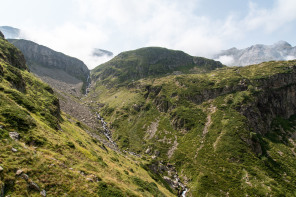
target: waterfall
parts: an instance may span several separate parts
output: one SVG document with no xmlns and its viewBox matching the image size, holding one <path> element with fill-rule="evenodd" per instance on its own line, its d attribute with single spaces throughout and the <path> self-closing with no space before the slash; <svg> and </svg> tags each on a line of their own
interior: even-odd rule
<svg viewBox="0 0 296 197">
<path fill-rule="evenodd" d="M 188 190 L 186 187 L 185 190 L 182 191 L 181 196 L 182 197 L 186 197 L 186 194 Z"/>
<path fill-rule="evenodd" d="M 104 134 L 109 141 L 110 142 L 116 147 L 117 147 L 116 143 L 112 140 L 112 136 L 111 132 L 108 127 L 106 122 L 104 120 L 100 115 L 99 113 L 96 113 L 98 119 L 101 121 L 103 129 Z"/>
<path fill-rule="evenodd" d="M 91 84 L 90 79 L 90 75 L 88 75 L 87 78 L 86 83 L 86 87 L 85 94 L 86 96 L 89 92 L 89 89 Z"/>
</svg>

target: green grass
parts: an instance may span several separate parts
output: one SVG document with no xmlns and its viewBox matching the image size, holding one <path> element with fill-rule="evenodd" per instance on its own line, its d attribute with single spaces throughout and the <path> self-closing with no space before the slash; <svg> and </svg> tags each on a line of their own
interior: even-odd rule
<svg viewBox="0 0 296 197">
<path fill-rule="evenodd" d="M 255 104 L 261 96 L 265 94 L 267 90 L 278 92 L 280 88 L 284 89 L 292 85 L 290 81 L 283 81 L 282 87 L 273 81 L 281 77 L 293 75 L 296 61 L 285 61 L 281 62 L 268 62 L 245 67 L 222 68 L 201 74 L 170 75 L 162 77 L 154 77 L 137 80 L 128 85 L 124 82 L 116 85 L 116 87 L 106 86 L 105 81 L 97 80 L 95 88 L 90 92 L 90 97 L 98 103 L 105 104 L 99 111 L 111 126 L 114 138 L 120 147 L 142 154 L 145 160 L 156 162 L 160 161 L 170 163 L 175 166 L 182 181 L 188 180 L 189 195 L 196 196 L 239 196 L 246 195 L 253 196 L 272 195 L 279 196 L 284 195 L 295 196 L 295 181 L 292 177 L 296 176 L 294 156 L 291 150 L 294 146 L 291 141 L 291 137 L 295 123 L 293 119 L 287 120 L 282 117 L 276 118 L 266 134 L 255 133 L 253 128 L 249 124 L 249 120 L 241 113 L 242 109 L 247 108 L 254 113 L 258 113 L 259 109 Z M 172 150 L 175 140 L 178 144 L 170 158 L 167 153 Z M 163 179 L 157 174 L 151 174 L 159 183 Z M 151 135 L 152 124 L 157 125 L 155 133 Z M 148 155 L 144 153 L 147 148 L 152 149 Z M 114 80 L 118 83 L 112 74 L 108 80 Z M 96 76 L 100 67 L 92 73 Z M 156 158 L 152 159 L 156 152 L 160 153 Z M 136 104 L 138 107 L 136 111 L 132 105 Z M 206 126 L 208 131 L 204 134 Z M 258 151 L 260 146 L 262 152 Z"/>
<path fill-rule="evenodd" d="M 60 111 L 58 100 L 49 86 L 35 77 L 25 69 L 21 70 L 15 67 L 11 62 L 16 61 L 8 58 L 15 58 L 12 53 L 15 48 L 4 40 L 0 39 L 1 48 L 0 53 L 6 57 L 0 57 L 0 64 L 1 68 L 0 81 L 0 164 L 3 169 L 0 173 L 0 183 L 5 185 L 4 191 L 5 195 L 16 196 L 41 196 L 38 191 L 30 190 L 26 181 L 19 176 L 16 176 L 16 171 L 20 169 L 29 176 L 29 180 L 35 182 L 41 189 L 45 189 L 48 196 L 144 196 L 143 192 L 137 189 L 140 187 L 135 183 L 131 181 L 134 177 L 138 177 L 158 188 L 157 192 L 162 193 L 166 196 L 175 196 L 163 186 L 152 179 L 147 171 L 139 167 L 142 161 L 131 156 L 115 152 L 107 147 L 107 151 L 102 149 L 104 145 L 87 134 L 86 130 L 93 130 L 82 123 L 77 124 L 78 120 Z M 8 134 L 13 131 L 20 133 L 20 140 L 12 140 Z M 144 192 L 146 196 L 152 196 L 151 193 Z M 4 48 L 7 45 L 12 48 L 12 52 L 9 48 Z M 12 148 L 17 149 L 17 152 L 12 152 Z"/>
<path fill-rule="evenodd" d="M 104 84 L 113 85 L 133 85 L 133 81 L 138 79 L 155 77 L 164 76 L 172 73 L 175 71 L 180 71 L 184 73 L 200 72 L 204 72 L 209 70 L 213 70 L 224 66 L 219 62 L 199 57 L 193 57 L 181 51 L 176 51 L 158 47 L 148 47 L 122 53 L 117 56 L 108 62 L 99 66 L 92 70 L 92 78 L 96 79 L 100 78 Z"/>
</svg>

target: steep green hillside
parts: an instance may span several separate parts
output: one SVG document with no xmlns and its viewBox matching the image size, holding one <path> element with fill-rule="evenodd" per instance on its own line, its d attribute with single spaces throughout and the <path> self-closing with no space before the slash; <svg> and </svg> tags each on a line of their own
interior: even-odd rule
<svg viewBox="0 0 296 197">
<path fill-rule="evenodd" d="M 296 190 L 296 140 L 295 120 L 296 108 L 296 61 L 278 62 L 269 62 L 246 67 L 221 68 L 201 74 L 168 75 L 164 77 L 139 79 L 148 75 L 134 75 L 135 69 L 131 72 L 135 80 L 127 85 L 123 83 L 112 87 L 105 84 L 106 80 L 115 82 L 124 81 L 129 74 L 131 64 L 125 64 L 125 57 L 131 58 L 123 53 L 110 62 L 96 68 L 92 74 L 97 80 L 95 85 L 89 96 L 100 113 L 105 118 L 113 132 L 113 138 L 121 148 L 141 154 L 143 158 L 151 162 L 145 167 L 155 174 L 158 174 L 173 187 L 172 181 L 177 173 L 182 182 L 186 184 L 189 190 L 186 196 L 296 196 Z M 140 63 L 132 60 L 134 68 L 142 68 Z M 103 73 L 108 71 L 111 75 L 107 79 Z M 118 65 L 111 63 L 117 61 Z M 154 73 L 159 73 L 157 68 Z M 159 68 L 164 68 L 165 64 Z"/>
<path fill-rule="evenodd" d="M 95 138 L 90 137 L 88 133 L 93 131 L 67 114 L 60 112 L 59 103 L 51 88 L 28 72 L 23 56 L 19 50 L 2 38 L 0 38 L 0 196 L 100 196 L 104 197 L 115 196 L 175 196 L 159 183 L 152 179 L 149 174 L 143 167 L 145 163 L 135 157 L 111 150 Z"/>
<path fill-rule="evenodd" d="M 92 79 L 99 79 L 102 83 L 107 84 L 111 84 L 122 85 L 123 81 L 126 84 L 135 80 L 148 77 L 155 77 L 164 76 L 173 73 L 177 74 L 184 73 L 190 73 L 203 72 L 217 68 L 224 67 L 220 62 L 199 57 L 193 57 L 181 51 L 177 51 L 171 50 L 165 48 L 153 47 L 149 47 L 121 53 L 114 58 L 108 62 L 97 67 L 92 71 Z"/>
</svg>

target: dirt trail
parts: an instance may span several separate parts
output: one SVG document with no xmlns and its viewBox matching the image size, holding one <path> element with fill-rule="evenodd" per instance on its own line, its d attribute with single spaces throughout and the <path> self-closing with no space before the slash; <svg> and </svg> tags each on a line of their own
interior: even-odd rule
<svg viewBox="0 0 296 197">
<path fill-rule="evenodd" d="M 217 108 L 211 104 L 209 108 L 208 107 L 209 113 L 207 117 L 207 121 L 203 130 L 203 138 L 208 132 L 208 130 L 212 122 L 211 116 L 216 112 Z"/>
<path fill-rule="evenodd" d="M 197 148 L 196 153 L 194 158 L 196 158 L 199 152 L 204 146 L 204 143 L 203 145 L 205 138 L 206 135 L 209 131 L 209 127 L 211 126 L 212 122 L 212 116 L 217 110 L 217 108 L 212 104 L 210 104 L 210 106 L 207 110 L 208 112 L 207 121 L 203 130 L 202 136 L 201 145 Z"/>
</svg>

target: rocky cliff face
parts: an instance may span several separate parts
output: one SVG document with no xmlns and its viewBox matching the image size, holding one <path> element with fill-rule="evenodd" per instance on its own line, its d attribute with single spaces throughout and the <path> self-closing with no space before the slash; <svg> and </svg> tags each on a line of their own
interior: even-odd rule
<svg viewBox="0 0 296 197">
<path fill-rule="evenodd" d="M 263 62 L 275 60 L 288 60 L 295 59 L 296 57 L 296 47 L 293 47 L 288 43 L 284 41 L 280 41 L 272 45 L 261 45 L 263 44 L 254 45 L 250 47 L 243 49 L 232 48 L 227 50 L 225 50 L 218 54 L 214 55 L 214 57 L 212 58 L 219 60 L 223 63 L 229 66 L 244 66 L 253 64 L 257 64 Z"/>
<path fill-rule="evenodd" d="M 89 71 L 86 65 L 81 61 L 77 59 L 55 51 L 49 48 L 35 43 L 30 41 L 24 40 L 17 40 L 9 39 L 8 41 L 10 42 L 22 51 L 27 61 L 29 67 L 33 72 L 37 71 L 37 74 L 41 74 L 39 72 L 42 67 L 46 69 L 55 69 L 55 72 L 59 72 L 59 70 L 64 72 L 69 75 L 84 83 L 84 90 L 86 87 L 86 85 L 89 74 Z M 46 76 L 46 74 L 55 80 L 56 77 L 54 73 L 48 72 L 45 73 L 42 71 Z M 65 80 L 67 77 L 65 75 Z"/>
<path fill-rule="evenodd" d="M 89 71 L 86 65 L 81 61 L 77 59 L 55 51 L 51 49 L 41 45 L 39 45 L 33 42 L 25 40 L 15 40 L 9 39 L 8 41 L 10 42 L 22 51 L 29 64 L 38 64 L 38 65 L 50 68 L 55 68 L 63 70 L 73 76 L 79 79 L 84 81 L 86 80 L 88 75 L 89 75 Z"/>
<path fill-rule="evenodd" d="M 261 90 L 261 91 L 253 102 L 241 107 L 240 110 L 242 114 L 247 117 L 248 122 L 251 128 L 256 132 L 265 135 L 271 128 L 272 122 L 275 118 L 279 117 L 283 117 L 285 119 L 289 119 L 292 115 L 296 114 L 296 64 L 290 68 L 290 73 L 277 74 L 265 79 L 259 79 L 254 82 L 258 84 L 257 88 Z"/>
</svg>

